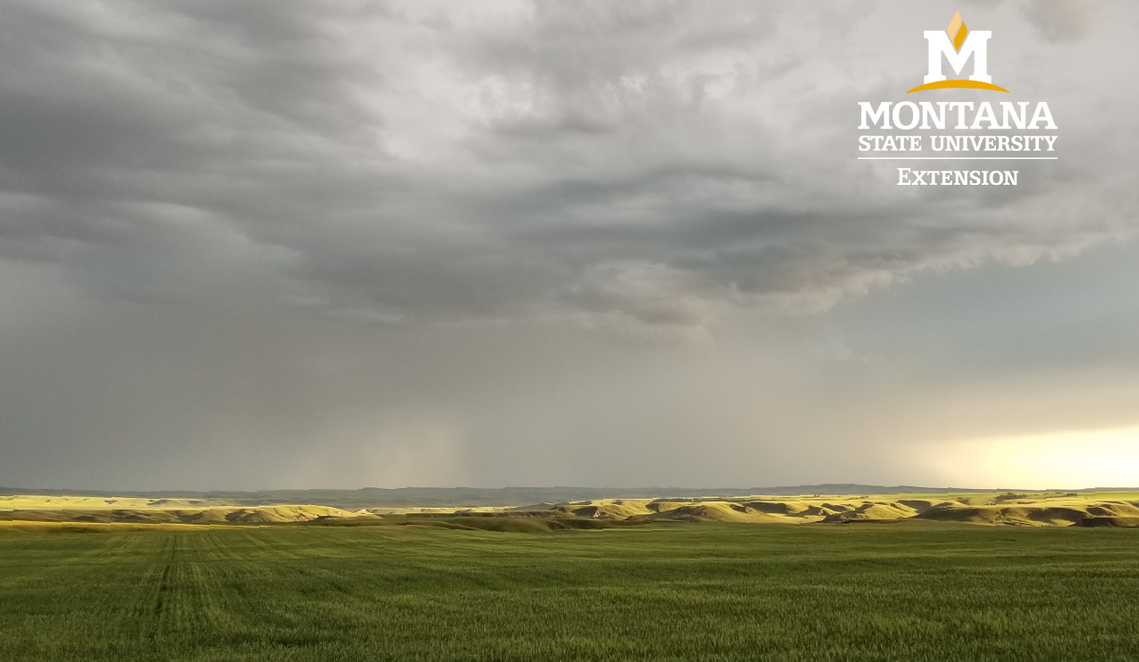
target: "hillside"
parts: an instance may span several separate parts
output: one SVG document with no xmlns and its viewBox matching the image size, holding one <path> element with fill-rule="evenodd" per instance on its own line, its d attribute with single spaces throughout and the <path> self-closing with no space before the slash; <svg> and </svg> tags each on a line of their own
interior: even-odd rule
<svg viewBox="0 0 1139 662">
<path fill-rule="evenodd" d="M 255 506 L 281 504 L 320 505 L 354 511 L 362 508 L 463 507 L 515 507 L 529 504 L 608 499 L 708 498 L 747 495 L 789 496 L 810 495 L 978 494 L 1009 491 L 1003 488 L 987 490 L 914 486 L 890 486 L 855 484 L 817 484 L 807 485 L 764 487 L 685 488 L 671 487 L 627 488 L 593 487 L 514 487 L 496 488 L 442 487 L 368 488 L 353 490 L 318 489 L 306 490 L 228 491 L 103 491 L 60 489 L 0 488 L 0 496 L 28 495 L 41 496 L 62 496 L 154 500 L 183 500 L 232 505 Z"/>
<path fill-rule="evenodd" d="M 892 523 L 907 520 L 1019 526 L 1139 526 L 1139 492 L 1037 493 L 984 493 L 799 496 L 759 495 L 724 497 L 608 498 L 536 503 L 513 507 L 420 505 L 413 507 L 384 507 L 350 510 L 318 504 L 258 504 L 228 503 L 223 499 L 156 498 L 61 495 L 0 495 L 0 522 L 40 522 L 228 524 L 275 523 L 351 520 L 359 524 L 414 524 L 509 531 L 544 531 L 568 528 L 598 528 L 581 522 L 643 524 L 658 521 L 717 522 L 772 524 L 829 524 Z"/>
</svg>

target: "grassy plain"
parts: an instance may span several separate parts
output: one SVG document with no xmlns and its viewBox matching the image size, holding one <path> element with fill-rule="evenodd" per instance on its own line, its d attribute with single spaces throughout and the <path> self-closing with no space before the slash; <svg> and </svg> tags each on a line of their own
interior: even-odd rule
<svg viewBox="0 0 1139 662">
<path fill-rule="evenodd" d="M 723 523 L 662 522 L 597 530 L 527 534 L 395 525 L 232 525 L 10 524 L 0 528 L 0 660 L 44 662 L 397 660 L 592 661 L 614 660 L 959 661 L 1134 660 L 1139 647 L 1139 529 L 992 527 L 924 521 L 886 524 L 759 526 Z"/>
</svg>

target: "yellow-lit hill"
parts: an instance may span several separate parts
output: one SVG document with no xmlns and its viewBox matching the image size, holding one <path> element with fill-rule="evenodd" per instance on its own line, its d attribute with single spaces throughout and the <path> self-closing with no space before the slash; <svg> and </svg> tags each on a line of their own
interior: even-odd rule
<svg viewBox="0 0 1139 662">
<path fill-rule="evenodd" d="M 656 521 L 725 522 L 765 524 L 833 524 L 888 523 L 909 520 L 1023 526 L 1139 527 L 1139 493 L 1080 493 L 885 495 L 728 496 L 717 498 L 601 499 L 537 504 L 520 507 L 425 508 L 380 508 L 353 512 L 324 505 L 233 505 L 211 500 L 115 498 L 76 496 L 0 496 L 0 521 L 111 524 L 220 524 L 346 521 L 362 524 L 403 524 L 518 532 L 607 527 L 616 523 L 650 523 Z"/>
<path fill-rule="evenodd" d="M 790 524 L 821 523 L 895 522 L 909 519 L 994 525 L 1037 526 L 1139 526 L 1139 494 L 1082 494 L 1036 493 L 1029 495 L 992 493 L 960 495 L 821 496 L 779 497 L 752 496 L 715 499 L 632 499 L 577 501 L 558 504 L 540 504 L 513 511 L 517 514 L 542 511 L 555 515 L 581 518 L 704 521 Z M 1102 496 L 1123 497 L 1106 499 Z"/>
<path fill-rule="evenodd" d="M 0 498 L 0 520 L 7 521 L 159 524 L 166 523 L 211 524 L 304 522 L 324 518 L 354 518 L 362 515 L 327 506 L 313 505 L 285 505 L 241 506 L 209 504 L 184 500 L 112 499 L 85 497 L 14 496 Z"/>
<path fill-rule="evenodd" d="M 936 506 L 922 513 L 918 517 L 931 520 L 968 522 L 982 524 L 997 524 L 1021 526 L 1128 526 L 1128 521 L 1139 519 L 1139 503 L 1124 501 L 1092 501 L 1076 499 L 1064 499 L 1039 502 L 1028 500 L 1017 500 L 1011 503 L 979 505 L 947 503 Z"/>
</svg>

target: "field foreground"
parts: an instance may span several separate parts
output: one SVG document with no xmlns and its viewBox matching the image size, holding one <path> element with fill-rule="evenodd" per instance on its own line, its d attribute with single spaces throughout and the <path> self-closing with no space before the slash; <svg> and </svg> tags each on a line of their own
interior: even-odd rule
<svg viewBox="0 0 1139 662">
<path fill-rule="evenodd" d="M 852 660 L 943 661 L 1132 660 L 1139 647 L 1139 530 L 988 527 L 911 520 L 886 526 L 752 526 L 658 522 L 596 531 L 565 531 L 533 536 L 419 526 L 77 525 L 0 526 L 0 659 L 12 661 L 259 660 L 792 660 L 801 661 Z"/>
</svg>

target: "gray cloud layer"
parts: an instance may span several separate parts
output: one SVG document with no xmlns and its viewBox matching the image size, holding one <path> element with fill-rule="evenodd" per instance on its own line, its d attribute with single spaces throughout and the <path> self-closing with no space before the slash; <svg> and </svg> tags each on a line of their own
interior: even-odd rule
<svg viewBox="0 0 1139 662">
<path fill-rule="evenodd" d="M 919 272 L 1070 257 L 1095 244 L 1129 237 L 1137 224 L 1132 110 L 1135 58 L 1129 56 L 1139 14 L 1130 4 L 1071 1 L 971 3 L 962 10 L 971 26 L 994 29 L 991 72 L 1022 101 L 1049 100 L 1060 127 L 1062 161 L 1023 169 L 1021 187 L 907 191 L 891 185 L 890 169 L 855 161 L 857 101 L 895 100 L 921 76 L 925 50 L 919 31 L 947 23 L 954 10 L 948 3 L 588 2 L 81 2 L 5 0 L 0 14 L 0 265 L 10 277 L 0 302 L 12 348 L 51 325 L 85 324 L 114 348 L 102 355 L 183 371 L 204 353 L 234 362 L 259 352 L 276 353 L 253 371 L 249 390 L 314 378 L 306 368 L 283 367 L 293 355 L 324 365 L 319 340 L 301 341 L 307 323 L 398 327 L 397 335 L 430 325 L 519 325 L 568 323 L 646 338 L 701 335 L 738 311 L 811 313 Z M 393 440 L 406 425 L 442 440 L 450 423 L 428 405 L 444 387 L 434 382 L 408 401 L 365 379 L 328 400 L 300 394 L 238 409 L 262 438 L 292 411 L 331 411 L 350 393 L 369 392 L 361 411 L 382 402 L 410 423 L 382 423 Z M 127 437 L 150 440 L 173 425 L 182 441 L 221 438 L 199 422 L 227 406 L 218 402 L 131 418 L 121 402 L 102 405 L 136 426 Z M 26 429 L 3 431 L 8 439 L 79 438 L 90 412 L 58 431 L 25 413 Z M 94 365 L 81 340 L 58 329 L 58 345 L 36 338 L 43 352 Z M 223 333 L 245 349 L 193 344 L 231 314 L 241 318 Z M 297 448 L 328 431 L 300 413 L 287 435 Z M 215 376 L 174 378 L 196 392 L 235 382 Z M 371 340 L 341 338 L 343 352 L 359 357 Z M 180 343 L 138 348 L 165 327 Z M 59 362 L 20 358 L 29 376 Z M 95 402 L 86 389 L 66 406 Z M 90 383 L 106 378 L 105 368 L 91 367 Z"/>
<path fill-rule="evenodd" d="M 61 264 L 101 297 L 137 300 L 207 297 L 236 288 L 325 311 L 391 320 L 489 318 L 553 314 L 626 315 L 648 324 L 700 325 L 721 305 L 769 305 L 816 308 L 914 270 L 1066 254 L 1130 229 L 1134 192 L 1126 177 L 1086 176 L 1087 161 L 1117 166 L 1130 144 L 1097 142 L 1091 131 L 1118 131 L 1114 117 L 1098 117 L 1087 89 L 1054 91 L 1080 73 L 1017 71 L 1019 87 L 1048 94 L 1063 126 L 1069 166 L 1030 172 L 1026 187 L 999 191 L 899 194 L 851 160 L 855 100 L 892 98 L 914 77 L 914 64 L 870 43 L 913 22 L 832 4 L 803 9 L 751 3 L 581 3 L 379 4 L 284 2 L 242 6 L 226 2 L 65 4 L 15 1 L 5 9 L 3 56 L 3 256 Z M 1050 3 L 1025 9 L 1047 38 L 1083 28 L 1078 3 Z M 1118 45 L 1082 48 L 1083 63 L 1102 68 Z M 1021 46 L 1046 64 L 1066 57 L 1031 39 Z"/>
</svg>

